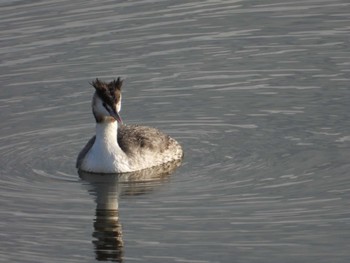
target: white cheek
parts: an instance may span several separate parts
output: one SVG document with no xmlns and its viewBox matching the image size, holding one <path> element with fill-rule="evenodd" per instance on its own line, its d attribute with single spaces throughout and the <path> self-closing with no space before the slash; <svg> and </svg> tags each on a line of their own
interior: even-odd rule
<svg viewBox="0 0 350 263">
<path fill-rule="evenodd" d="M 122 97 L 120 94 L 120 98 L 116 106 L 117 112 L 120 112 L 121 108 L 121 105 Z"/>
<path fill-rule="evenodd" d="M 101 99 L 97 97 L 93 104 L 94 112 L 95 112 L 102 115 L 109 115 L 109 114 L 105 107 L 102 105 L 103 103 Z"/>
<path fill-rule="evenodd" d="M 98 111 L 104 114 L 105 115 L 109 115 L 109 114 L 105 107 L 104 108 L 102 104 L 98 104 Z"/>
</svg>

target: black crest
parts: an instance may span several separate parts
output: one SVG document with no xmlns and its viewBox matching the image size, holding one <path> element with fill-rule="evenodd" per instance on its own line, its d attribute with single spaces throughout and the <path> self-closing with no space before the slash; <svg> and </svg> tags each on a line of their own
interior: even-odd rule
<svg viewBox="0 0 350 263">
<path fill-rule="evenodd" d="M 117 79 L 118 80 L 114 80 L 109 83 L 107 83 L 96 78 L 97 79 L 90 84 L 95 88 L 95 89 L 98 96 L 106 103 L 113 107 L 120 100 L 121 94 L 121 87 L 123 83 L 123 79 L 122 81 L 119 76 Z"/>
</svg>

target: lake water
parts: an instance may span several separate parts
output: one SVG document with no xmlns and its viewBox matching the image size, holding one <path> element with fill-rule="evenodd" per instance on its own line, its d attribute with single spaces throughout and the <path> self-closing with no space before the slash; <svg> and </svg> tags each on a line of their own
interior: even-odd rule
<svg viewBox="0 0 350 263">
<path fill-rule="evenodd" d="M 346 0 L 312 0 L 180 1 L 160 0 L 131 1 L 3 0 L 0 4 L 0 108 L 1 112 L 0 135 L 0 262 L 93 262 L 100 260 L 123 262 L 245 262 L 349 262 L 350 256 L 350 41 L 350 3 Z M 80 177 L 75 168 L 75 160 L 79 151 L 94 133 L 94 122 L 90 106 L 93 89 L 88 83 L 97 77 L 108 81 L 119 76 L 124 78 L 122 117 L 126 123 L 139 123 L 156 127 L 174 137 L 183 145 L 185 156 L 181 166 L 170 175 L 155 177 L 151 181 L 121 182 L 116 176 Z"/>
</svg>

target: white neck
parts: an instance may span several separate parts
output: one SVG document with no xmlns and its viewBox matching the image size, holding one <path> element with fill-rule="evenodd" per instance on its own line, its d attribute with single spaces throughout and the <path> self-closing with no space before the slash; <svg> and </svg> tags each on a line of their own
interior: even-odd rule
<svg viewBox="0 0 350 263">
<path fill-rule="evenodd" d="M 96 123 L 96 141 L 98 141 L 101 143 L 110 143 L 114 144 L 115 143 L 119 148 L 119 146 L 116 142 L 118 126 L 117 120 L 113 122 L 102 122 Z"/>
<path fill-rule="evenodd" d="M 119 146 L 117 140 L 118 124 L 116 120 L 112 122 L 104 122 L 96 123 L 96 140 L 94 145 L 101 155 L 98 159 L 104 159 L 110 163 L 112 158 L 113 161 L 119 161 L 120 157 L 124 157 L 126 155 Z"/>
<path fill-rule="evenodd" d="M 129 163 L 128 159 L 126 155 L 119 146 L 117 140 L 118 125 L 117 120 L 113 122 L 102 122 L 96 123 L 96 138 L 94 144 L 89 152 L 86 157 L 83 164 L 83 170 L 87 171 L 105 173 L 113 173 L 120 172 L 129 171 Z"/>
</svg>

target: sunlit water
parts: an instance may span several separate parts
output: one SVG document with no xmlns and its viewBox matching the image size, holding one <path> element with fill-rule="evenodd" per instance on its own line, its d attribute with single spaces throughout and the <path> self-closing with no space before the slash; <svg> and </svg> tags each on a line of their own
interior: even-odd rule
<svg viewBox="0 0 350 263">
<path fill-rule="evenodd" d="M 100 260 L 132 262 L 348 262 L 350 255 L 350 121 L 349 117 L 350 43 L 350 2 L 343 0 L 283 1 L 279 0 L 253 1 L 48 1 L 0 1 L 0 81 L 1 85 L 0 164 L 0 262 L 93 262 Z M 110 81 L 119 75 L 124 78 L 122 117 L 126 123 L 141 123 L 159 128 L 174 137 L 183 145 L 185 157 L 181 166 L 173 174 L 136 182 L 129 180 L 120 183 L 116 177 L 92 178 L 79 177 L 74 167 L 77 154 L 94 132 L 94 120 L 91 113 L 90 102 L 93 90 L 87 83 L 97 77 Z"/>
</svg>

